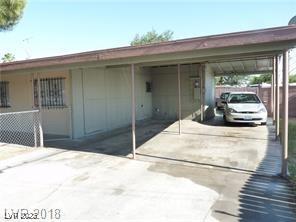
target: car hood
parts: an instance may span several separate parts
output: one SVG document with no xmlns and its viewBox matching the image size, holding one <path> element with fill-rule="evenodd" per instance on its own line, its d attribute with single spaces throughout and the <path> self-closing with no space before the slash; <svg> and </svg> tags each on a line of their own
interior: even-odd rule
<svg viewBox="0 0 296 222">
<path fill-rule="evenodd" d="M 263 106 L 264 108 L 264 105 L 260 103 L 259 104 L 257 103 L 248 104 L 246 103 L 232 104 L 232 103 L 227 105 L 228 108 L 231 108 L 238 112 L 258 112 Z"/>
</svg>

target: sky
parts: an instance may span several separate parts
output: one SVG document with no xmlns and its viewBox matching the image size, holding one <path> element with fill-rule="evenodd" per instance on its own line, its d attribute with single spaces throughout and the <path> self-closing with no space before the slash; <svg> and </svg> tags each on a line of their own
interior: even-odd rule
<svg viewBox="0 0 296 222">
<path fill-rule="evenodd" d="M 12 31 L 0 32 L 0 57 L 9 52 L 14 54 L 17 60 L 45 57 L 87 51 L 116 47 L 127 46 L 137 33 L 142 34 L 153 29 L 159 32 L 171 29 L 174 33 L 174 39 L 178 39 L 256 29 L 287 25 L 290 19 L 296 15 L 296 0 L 262 0 L 210 1 L 171 1 L 167 0 L 135 1 L 111 0 L 107 1 L 93 0 L 27 0 L 27 4 L 22 18 Z"/>
</svg>

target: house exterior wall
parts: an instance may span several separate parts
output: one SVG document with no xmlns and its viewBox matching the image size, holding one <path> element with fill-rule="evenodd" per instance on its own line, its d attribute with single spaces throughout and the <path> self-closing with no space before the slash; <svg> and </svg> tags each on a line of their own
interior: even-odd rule
<svg viewBox="0 0 296 222">
<path fill-rule="evenodd" d="M 9 103 L 10 107 L 8 108 L 0 108 L 0 112 L 2 113 L 7 112 L 24 111 L 31 110 L 33 109 L 33 105 L 32 86 L 31 76 L 28 72 L 27 74 L 17 75 L 18 74 L 0 75 L 0 80 L 3 81 L 8 81 L 9 85 Z"/>
<path fill-rule="evenodd" d="M 65 77 L 65 90 L 66 102 L 67 108 L 57 109 L 51 108 L 52 109 L 42 108 L 42 121 L 43 129 L 45 134 L 49 134 L 64 135 L 68 136 L 70 132 L 70 115 L 71 97 L 69 91 L 70 87 L 69 82 L 69 76 L 67 71 L 60 71 L 58 72 L 52 72 L 40 73 L 40 78 L 61 77 Z M 0 108 L 0 112 L 12 112 L 32 110 L 34 109 L 33 95 L 32 78 L 32 74 L 28 73 L 18 74 L 11 73 L 7 75 L 1 75 L 1 81 L 9 81 L 9 98 L 10 108 Z"/>
<path fill-rule="evenodd" d="M 131 71 L 129 66 L 113 67 L 76 68 L 62 71 L 47 71 L 39 72 L 40 78 L 61 77 L 65 77 L 65 92 L 66 108 L 42 108 L 42 114 L 43 127 L 45 134 L 53 134 L 70 136 L 76 138 L 107 131 L 127 126 L 131 124 Z M 151 68 L 136 67 L 135 72 L 136 108 L 136 121 L 152 118 L 173 120 L 177 119 L 178 114 L 177 109 L 178 100 L 177 67 L 175 66 Z M 200 70 L 199 64 L 181 65 L 181 85 L 182 119 L 199 119 L 200 113 L 200 84 L 195 83 L 200 81 Z M 0 112 L 9 112 L 29 110 L 34 109 L 33 102 L 32 73 L 20 73 L 16 74 L 2 75 L 1 80 L 9 81 L 9 88 L 11 108 L 2 108 Z M 205 90 L 206 104 L 215 103 L 211 99 L 214 89 Z M 212 76 L 207 74 L 204 80 L 206 84 L 206 88 L 211 87 L 213 82 Z M 146 82 L 152 82 L 152 92 L 146 92 Z"/>
<path fill-rule="evenodd" d="M 178 91 L 177 70 L 177 66 L 171 66 L 169 67 L 161 67 L 151 68 L 152 83 L 152 87 L 153 117 L 157 119 L 161 119 L 176 120 L 178 117 Z M 200 88 L 195 88 L 195 81 L 200 81 L 199 65 L 181 65 L 181 97 L 182 115 L 182 119 L 194 119 L 199 118 L 200 112 Z"/>
<path fill-rule="evenodd" d="M 93 68 L 75 69 L 71 70 L 72 82 L 73 108 L 73 137 L 76 138 L 96 133 L 105 132 L 114 129 L 130 125 L 131 121 L 131 72 L 130 67 L 109 68 L 101 67 Z M 151 82 L 151 76 L 149 72 L 142 68 L 136 68 L 135 72 L 136 108 L 136 119 L 141 120 L 151 118 L 152 114 L 152 94 L 146 91 L 146 82 Z"/>
</svg>

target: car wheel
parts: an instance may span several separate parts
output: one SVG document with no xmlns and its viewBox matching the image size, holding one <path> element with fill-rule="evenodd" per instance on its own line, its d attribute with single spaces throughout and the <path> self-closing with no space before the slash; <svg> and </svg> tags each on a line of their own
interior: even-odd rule
<svg viewBox="0 0 296 222">
<path fill-rule="evenodd" d="M 267 123 L 266 122 L 262 122 L 261 125 L 266 125 Z"/>
</svg>

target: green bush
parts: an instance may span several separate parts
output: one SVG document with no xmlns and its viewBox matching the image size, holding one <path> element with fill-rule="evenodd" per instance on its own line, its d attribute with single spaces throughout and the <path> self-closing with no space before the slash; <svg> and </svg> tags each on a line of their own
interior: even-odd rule
<svg viewBox="0 0 296 222">
<path fill-rule="evenodd" d="M 288 145 L 289 153 L 288 166 L 291 178 L 295 183 L 296 181 L 296 119 L 291 119 L 293 120 L 289 120 L 289 138 Z"/>
</svg>

